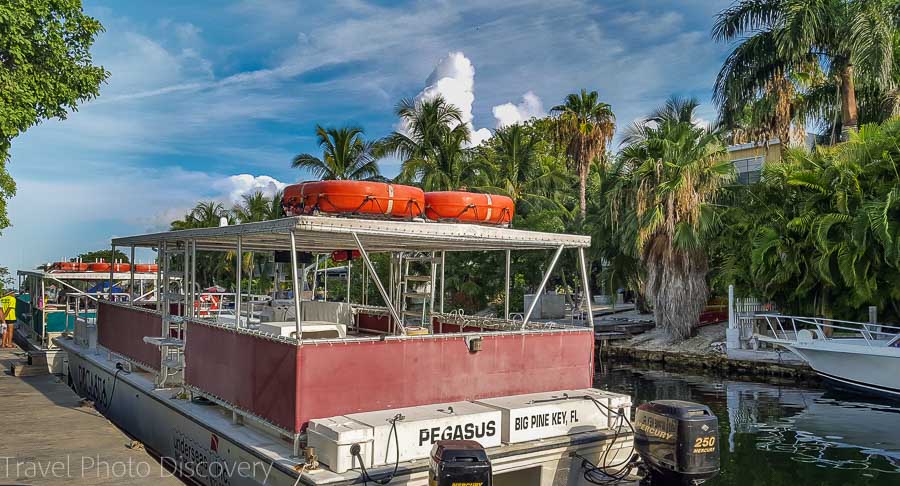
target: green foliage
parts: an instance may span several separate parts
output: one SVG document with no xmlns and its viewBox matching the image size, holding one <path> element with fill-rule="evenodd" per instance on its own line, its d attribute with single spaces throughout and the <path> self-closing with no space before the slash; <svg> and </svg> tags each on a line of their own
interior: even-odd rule
<svg viewBox="0 0 900 486">
<path fill-rule="evenodd" d="M 620 197 L 621 243 L 633 241 L 646 275 L 644 290 L 653 304 L 656 323 L 675 338 L 682 339 L 690 336 L 708 299 L 707 275 L 708 267 L 707 250 L 719 227 L 719 211 L 715 205 L 720 199 L 723 187 L 734 178 L 734 169 L 717 132 L 694 124 L 697 101 L 672 98 L 661 108 L 627 130 L 623 139 L 625 146 L 618 156 L 627 173 L 621 186 L 610 185 L 610 196 Z"/>
<path fill-rule="evenodd" d="M 103 68 L 93 65 L 89 50 L 96 37 L 103 29 L 99 21 L 83 14 L 80 0 L 7 0 L 0 3 L 0 230 L 9 226 L 6 201 L 15 194 L 16 188 L 14 181 L 7 171 L 11 143 L 14 138 L 41 121 L 52 118 L 66 119 L 69 110 L 76 111 L 79 103 L 94 98 L 99 94 L 99 86 L 109 75 Z"/>
<path fill-rule="evenodd" d="M 9 271 L 7 267 L 0 266 L 0 292 L 6 292 L 7 288 L 13 286 L 14 280 Z"/>
<path fill-rule="evenodd" d="M 897 2 L 893 0 L 740 0 L 717 16 L 712 37 L 723 42 L 738 42 L 723 65 L 714 87 L 714 97 L 720 106 L 722 120 L 727 128 L 743 131 L 751 139 L 765 142 L 774 137 L 786 141 L 792 123 L 802 125 L 809 119 L 819 120 L 825 126 L 854 129 L 860 121 L 881 121 L 891 114 L 883 106 L 896 105 L 895 82 L 900 74 L 895 68 L 898 16 Z M 858 96 L 863 100 L 863 111 L 859 107 Z"/>
<path fill-rule="evenodd" d="M 111 248 L 103 250 L 99 250 L 83 253 L 78 255 L 77 258 L 84 262 L 90 263 L 102 260 L 107 262 L 120 261 L 126 263 L 130 262 L 129 256 L 122 251 L 117 249 L 113 255 Z"/>
<path fill-rule="evenodd" d="M 555 116 L 557 142 L 564 150 L 579 179 L 579 206 L 582 219 L 586 218 L 586 187 L 590 169 L 595 160 L 605 155 L 607 147 L 611 142 L 615 132 L 615 116 L 610 105 L 600 101 L 598 92 L 582 89 L 579 94 L 569 94 L 563 104 L 553 107 L 551 111 Z"/>
<path fill-rule="evenodd" d="M 323 151 L 323 157 L 319 158 L 307 153 L 298 155 L 293 159 L 292 167 L 307 170 L 320 180 L 370 180 L 380 178 L 380 171 L 374 155 L 377 147 L 374 142 L 364 140 L 362 128 L 355 127 L 327 128 L 317 125 L 316 132 L 318 143 Z"/>
<path fill-rule="evenodd" d="M 740 289 L 777 302 L 787 312 L 830 316 L 847 319 L 866 319 L 866 306 L 875 305 L 887 320 L 900 318 L 900 215 L 900 180 L 898 168 L 900 155 L 900 120 L 894 119 L 879 125 L 865 125 L 845 143 L 829 148 L 819 148 L 812 153 L 801 150 L 787 151 L 781 163 L 765 165 L 761 183 L 738 190 L 733 206 L 724 215 L 725 226 L 729 231 L 717 250 L 730 275 L 744 276 L 735 280 Z"/>
<path fill-rule="evenodd" d="M 462 122 L 462 113 L 458 108 L 450 104 L 440 95 L 431 100 L 414 101 L 407 99 L 400 101 L 395 112 L 405 127 L 406 131 L 396 131 L 382 141 L 380 155 L 393 154 L 402 158 L 402 167 L 396 181 L 404 183 L 415 183 L 429 191 L 454 190 L 483 185 L 485 179 L 486 169 L 479 158 L 474 157 L 474 150 L 467 148 L 470 138 L 468 126 Z"/>
</svg>

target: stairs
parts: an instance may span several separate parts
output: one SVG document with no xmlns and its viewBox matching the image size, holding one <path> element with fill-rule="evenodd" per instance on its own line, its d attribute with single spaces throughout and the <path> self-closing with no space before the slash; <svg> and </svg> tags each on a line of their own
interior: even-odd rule
<svg viewBox="0 0 900 486">
<path fill-rule="evenodd" d="M 399 283 L 398 294 L 400 302 L 399 308 L 403 326 L 407 327 L 418 326 L 433 330 L 430 315 L 433 311 L 436 268 L 440 261 L 434 254 L 408 253 L 402 253 L 399 257 L 399 262 L 402 267 L 401 276 Z"/>
</svg>

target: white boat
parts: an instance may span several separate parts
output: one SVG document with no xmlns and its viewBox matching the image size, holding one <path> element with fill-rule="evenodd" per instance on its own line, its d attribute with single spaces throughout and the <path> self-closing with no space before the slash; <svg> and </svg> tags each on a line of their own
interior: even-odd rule
<svg viewBox="0 0 900 486">
<path fill-rule="evenodd" d="M 806 361 L 815 372 L 824 378 L 842 385 L 871 393 L 900 398 L 900 327 L 877 324 L 818 318 L 772 315 L 761 315 L 767 322 L 771 335 L 755 335 L 758 340 L 784 347 Z"/>
<path fill-rule="evenodd" d="M 97 302 L 102 298 L 118 301 L 133 301 L 135 305 L 155 305 L 156 297 L 155 285 L 156 273 L 142 272 L 100 272 L 73 270 L 61 270 L 48 265 L 46 270 L 18 270 L 18 281 L 16 341 L 30 355 L 42 355 L 47 364 L 49 373 L 62 374 L 65 352 L 54 344 L 54 339 L 74 331 L 75 316 L 91 322 L 96 318 Z M 121 286 L 124 281 L 129 281 L 133 284 L 126 293 Z M 114 281 L 113 292 L 109 292 L 109 280 Z M 80 263 L 70 263 L 73 267 L 77 265 L 88 266 Z"/>
<path fill-rule="evenodd" d="M 273 221 L 115 238 L 112 247 L 158 250 L 160 288 L 169 288 L 170 278 L 183 278 L 182 295 L 164 292 L 154 308 L 100 299 L 96 321 L 77 318 L 74 335 L 55 339 L 68 355 L 66 378 L 79 394 L 92 400 L 100 411 L 175 470 L 201 484 L 348 485 L 392 478 L 391 485 L 427 485 L 431 444 L 440 439 L 477 439 L 486 449 L 493 466 L 494 484 L 585 485 L 582 457 L 602 466 L 624 465 L 633 453 L 633 433 L 629 426 L 631 397 L 592 388 L 594 372 L 593 328 L 532 321 L 533 304 L 520 319 L 510 319 L 507 306 L 498 317 L 467 316 L 444 309 L 444 252 L 499 252 L 506 257 L 506 293 L 508 302 L 510 251 L 550 251 L 538 293 L 542 293 L 564 249 L 577 254 L 584 288 L 589 282 L 583 251 L 591 245 L 588 236 L 552 234 L 458 223 L 380 220 L 302 215 Z M 301 260 L 336 250 L 358 252 L 358 260 L 348 263 L 347 282 L 372 290 L 351 301 L 350 294 L 337 296 L 338 302 L 316 300 L 294 291 L 289 298 L 255 302 L 241 287 L 242 258 L 235 259 L 235 299 L 227 315 L 202 309 L 196 279 L 197 255 L 230 252 L 272 255 L 278 289 L 304 289 Z"/>
</svg>

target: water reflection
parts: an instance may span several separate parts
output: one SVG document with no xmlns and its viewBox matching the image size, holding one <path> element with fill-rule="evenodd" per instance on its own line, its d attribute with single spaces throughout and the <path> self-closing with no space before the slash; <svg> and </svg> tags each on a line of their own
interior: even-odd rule
<svg viewBox="0 0 900 486">
<path fill-rule="evenodd" d="M 711 407 L 719 419 L 721 439 L 726 445 L 722 450 L 722 474 L 708 484 L 900 484 L 900 409 L 899 404 L 845 394 L 815 386 L 805 386 L 780 382 L 765 383 L 722 379 L 716 377 L 678 374 L 662 370 L 619 366 L 598 373 L 595 378 L 597 387 L 630 394 L 637 404 L 656 399 L 680 399 L 704 403 Z"/>
</svg>

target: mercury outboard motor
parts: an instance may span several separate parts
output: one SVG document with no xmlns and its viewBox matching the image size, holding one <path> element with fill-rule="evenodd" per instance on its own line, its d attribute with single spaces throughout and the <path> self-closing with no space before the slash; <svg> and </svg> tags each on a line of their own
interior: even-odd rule
<svg viewBox="0 0 900 486">
<path fill-rule="evenodd" d="M 492 486 L 492 468 L 488 457 L 484 449 L 478 442 L 470 440 L 442 440 L 436 442 L 431 451 L 431 456 L 429 478 L 429 486 L 477 485 Z"/>
<path fill-rule="evenodd" d="M 677 400 L 657 400 L 640 405 L 637 409 L 634 422 L 635 434 L 635 447 L 653 478 L 661 479 L 662 483 L 699 484 L 716 476 L 720 467 L 718 440 L 718 423 L 717 418 L 706 405 Z"/>
</svg>

